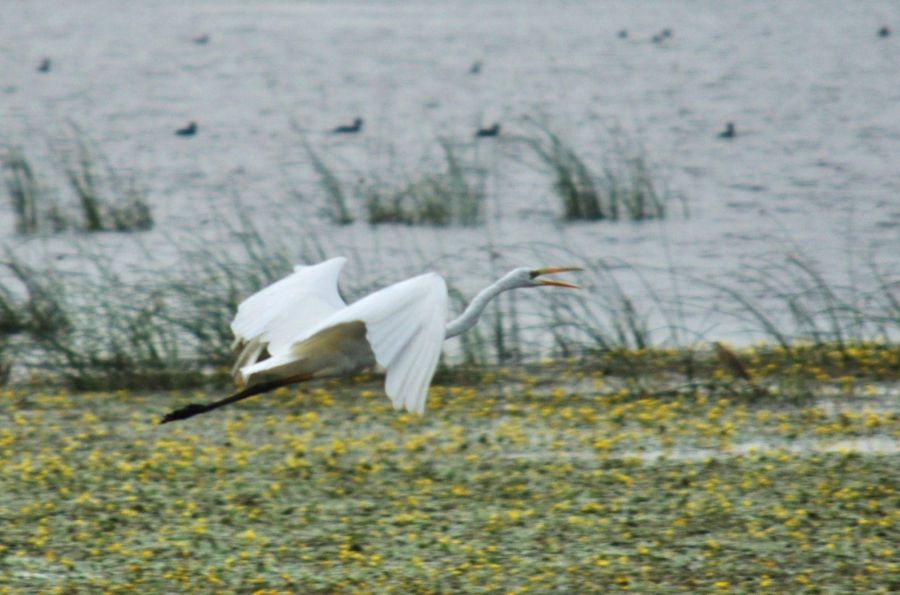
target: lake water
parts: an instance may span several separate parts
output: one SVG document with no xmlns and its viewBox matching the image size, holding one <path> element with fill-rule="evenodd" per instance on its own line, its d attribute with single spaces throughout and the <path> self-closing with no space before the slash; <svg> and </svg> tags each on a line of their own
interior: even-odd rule
<svg viewBox="0 0 900 595">
<path fill-rule="evenodd" d="M 222 222 L 245 216 L 300 255 L 311 236 L 330 254 L 350 255 L 346 278 L 379 285 L 428 268 L 439 270 L 468 295 L 510 265 L 580 264 L 593 271 L 582 276 L 600 314 L 611 278 L 639 305 L 653 311 L 661 302 L 693 304 L 682 320 L 687 338 L 747 340 L 755 337 L 704 280 L 744 290 L 740 275 L 751 267 L 779 267 L 792 255 L 814 264 L 827 280 L 854 293 L 878 283 L 871 269 L 896 282 L 900 263 L 900 5 L 895 2 L 771 1 L 730 3 L 694 0 L 637 1 L 398 1 L 334 2 L 149 0 L 133 5 L 110 0 L 4 0 L 0 18 L 0 128 L 6 143 L 25 147 L 48 185 L 63 184 L 52 162 L 60 147 L 80 135 L 100 147 L 113 168 L 137 179 L 151 202 L 157 226 L 147 233 L 16 237 L 8 201 L 3 201 L 0 241 L 22 257 L 78 262 L 75 248 L 105 252 L 123 268 L 147 257 L 137 246 L 164 246 L 169 238 L 192 237 L 232 251 L 237 244 Z M 427 156 L 438 157 L 441 138 L 488 170 L 488 217 L 484 227 L 448 229 L 331 224 L 323 212 L 326 201 L 302 144 L 305 139 L 350 183 L 357 177 L 415 172 Z M 550 177 L 518 139 L 535 135 L 534 120 L 543 121 L 588 156 L 601 155 L 616 128 L 642 145 L 659 179 L 674 195 L 665 221 L 562 224 Z M 326 132 L 359 116 L 366 120 L 362 134 L 340 137 Z M 473 140 L 474 130 L 497 121 L 503 126 L 500 139 Z M 665 341 L 672 322 L 654 310 L 647 324 Z M 736 123 L 738 136 L 730 141 L 716 138 L 728 120 Z M 150 266 L 170 266 L 173 255 L 161 247 Z M 172 133 L 192 120 L 199 132 L 189 139 Z M 667 27 L 673 35 L 659 44 L 650 38 Z M 896 32 L 885 39 L 875 33 L 885 24 Z M 44 57 L 52 60 L 49 73 L 36 69 Z M 362 205 L 350 204 L 358 217 L 364 218 Z M 529 300 L 517 300 L 527 317 Z"/>
</svg>

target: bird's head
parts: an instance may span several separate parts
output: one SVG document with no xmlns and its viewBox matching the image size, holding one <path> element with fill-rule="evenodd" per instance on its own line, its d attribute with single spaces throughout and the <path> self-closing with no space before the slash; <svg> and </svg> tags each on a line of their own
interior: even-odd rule
<svg viewBox="0 0 900 595">
<path fill-rule="evenodd" d="M 506 278 L 509 282 L 510 288 L 529 287 L 542 287 L 549 286 L 578 289 L 577 285 L 561 280 L 544 278 L 545 275 L 568 272 L 575 272 L 584 270 L 578 267 L 549 267 L 533 269 L 523 267 L 515 269 L 507 274 Z"/>
</svg>

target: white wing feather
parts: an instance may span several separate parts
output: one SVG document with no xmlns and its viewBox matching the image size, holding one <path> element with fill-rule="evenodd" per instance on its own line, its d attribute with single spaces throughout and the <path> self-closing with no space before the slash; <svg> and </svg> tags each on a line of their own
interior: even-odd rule
<svg viewBox="0 0 900 595">
<path fill-rule="evenodd" d="M 345 257 L 336 257 L 312 266 L 297 266 L 294 273 L 276 282 L 244 300 L 239 306 L 231 327 L 237 342 L 254 342 L 267 346 L 269 354 L 276 355 L 286 352 L 297 336 L 303 335 L 336 312 L 346 308 L 346 304 L 338 293 L 338 278 L 346 261 Z"/>
<path fill-rule="evenodd" d="M 386 369 L 385 391 L 396 409 L 404 408 L 410 412 L 423 413 L 428 389 L 439 359 L 444 339 L 447 311 L 447 289 L 443 278 L 434 273 L 427 273 L 393 285 L 378 291 L 333 314 L 316 326 L 296 337 L 292 343 L 299 343 L 323 329 L 342 323 L 360 321 L 366 325 L 366 338 L 378 364 Z"/>
</svg>

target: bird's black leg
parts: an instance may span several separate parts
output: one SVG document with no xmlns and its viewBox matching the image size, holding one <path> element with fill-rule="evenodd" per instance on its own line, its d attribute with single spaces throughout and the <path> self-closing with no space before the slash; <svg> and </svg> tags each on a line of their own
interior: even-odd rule
<svg viewBox="0 0 900 595">
<path fill-rule="evenodd" d="M 160 425 L 174 421 L 186 419 L 199 414 L 207 412 L 209 410 L 207 406 L 199 404 L 193 403 L 169 413 L 160 421 Z"/>
<path fill-rule="evenodd" d="M 163 417 L 160 424 L 186 419 L 256 395 L 270 391 L 283 386 L 312 379 L 312 375 L 299 375 L 250 386 L 228 397 L 209 404 L 191 404 L 171 412 Z"/>
</svg>

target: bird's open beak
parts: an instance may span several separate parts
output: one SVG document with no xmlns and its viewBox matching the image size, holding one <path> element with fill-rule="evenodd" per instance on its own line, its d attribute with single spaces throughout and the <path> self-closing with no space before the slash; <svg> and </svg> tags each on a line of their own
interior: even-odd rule
<svg viewBox="0 0 900 595">
<path fill-rule="evenodd" d="M 579 267 L 550 267 L 546 268 L 536 269 L 531 271 L 531 277 L 536 280 L 537 283 L 543 286 L 553 286 L 567 288 L 579 289 L 580 287 L 574 284 L 564 281 L 552 279 L 536 279 L 539 277 L 544 275 L 557 273 L 582 271 L 583 269 Z"/>
</svg>

